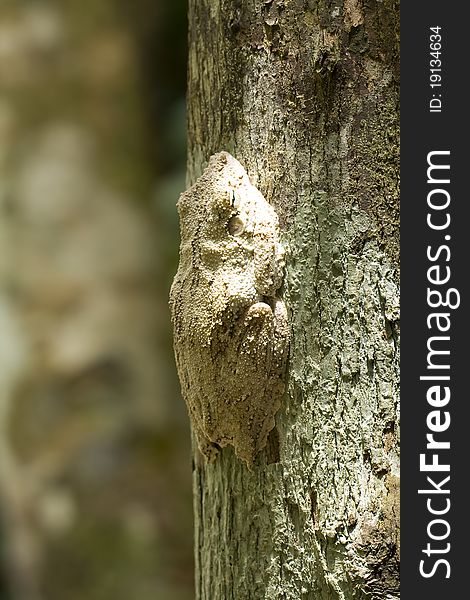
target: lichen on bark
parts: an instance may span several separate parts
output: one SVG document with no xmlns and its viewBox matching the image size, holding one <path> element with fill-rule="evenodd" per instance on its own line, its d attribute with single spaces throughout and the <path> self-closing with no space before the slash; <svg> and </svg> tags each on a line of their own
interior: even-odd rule
<svg viewBox="0 0 470 600">
<path fill-rule="evenodd" d="M 225 147 L 246 166 L 250 178 L 277 211 L 288 253 L 283 294 L 293 322 L 288 387 L 267 452 L 260 454 L 252 473 L 226 448 L 213 465 L 206 465 L 195 453 L 194 481 L 196 532 L 196 587 L 198 599 L 341 599 L 398 598 L 398 495 L 397 491 L 399 432 L 398 379 L 399 335 L 398 290 L 398 5 L 395 1 L 377 2 L 346 1 L 339 5 L 323 1 L 228 1 L 190 0 L 189 100 L 189 181 L 196 179 L 209 155 Z"/>
</svg>

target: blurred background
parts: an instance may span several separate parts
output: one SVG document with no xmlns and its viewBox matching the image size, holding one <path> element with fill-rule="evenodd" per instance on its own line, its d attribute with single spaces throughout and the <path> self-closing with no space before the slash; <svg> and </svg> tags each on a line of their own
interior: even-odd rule
<svg viewBox="0 0 470 600">
<path fill-rule="evenodd" d="M 191 474 L 188 425 L 173 363 L 167 296 L 177 260 L 179 238 L 175 201 L 185 185 L 186 0 L 0 0 L 0 600 L 187 600 L 193 597 Z"/>
</svg>

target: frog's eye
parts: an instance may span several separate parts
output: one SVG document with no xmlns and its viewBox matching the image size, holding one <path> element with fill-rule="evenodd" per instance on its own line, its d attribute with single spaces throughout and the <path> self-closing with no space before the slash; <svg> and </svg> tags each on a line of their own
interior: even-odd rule
<svg viewBox="0 0 470 600">
<path fill-rule="evenodd" d="M 230 193 L 230 203 L 233 208 L 238 208 L 240 203 L 240 200 L 238 196 L 235 192 L 235 190 L 231 190 Z"/>
<path fill-rule="evenodd" d="M 234 216 L 229 219 L 227 226 L 228 230 L 228 232 L 233 236 L 238 236 L 242 234 L 245 228 L 245 225 L 242 219 L 238 216 Z"/>
</svg>

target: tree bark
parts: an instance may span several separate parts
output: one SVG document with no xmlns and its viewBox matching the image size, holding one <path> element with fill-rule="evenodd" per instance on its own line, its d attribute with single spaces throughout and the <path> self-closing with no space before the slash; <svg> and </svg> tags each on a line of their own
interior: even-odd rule
<svg viewBox="0 0 470 600">
<path fill-rule="evenodd" d="M 399 429 L 398 297 L 399 99 L 398 1 L 392 0 L 346 0 L 339 2 L 304 0 L 189 0 L 189 141 L 188 184 L 198 177 L 211 154 L 226 149 L 244 165 L 252 181 L 278 212 L 288 253 L 283 295 L 289 308 L 292 332 L 287 391 L 266 450 L 260 454 L 251 473 L 229 447 L 222 450 L 214 464 L 207 464 L 195 451 L 194 476 L 196 591 L 198 600 L 259 599 L 398 599 L 398 517 Z"/>
</svg>

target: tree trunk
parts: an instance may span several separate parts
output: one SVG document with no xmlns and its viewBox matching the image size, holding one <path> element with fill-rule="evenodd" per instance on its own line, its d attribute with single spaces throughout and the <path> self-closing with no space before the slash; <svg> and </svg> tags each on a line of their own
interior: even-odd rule
<svg viewBox="0 0 470 600">
<path fill-rule="evenodd" d="M 199 176 L 210 154 L 226 149 L 244 165 L 254 183 L 277 211 L 288 251 L 284 295 L 290 313 L 292 334 L 287 391 L 267 448 L 259 456 L 251 473 L 228 446 L 211 465 L 195 455 L 194 488 L 197 598 L 201 600 L 256 599 L 335 599 L 398 598 L 398 440 L 398 298 L 399 96 L 398 3 L 394 0 L 347 0 L 343 3 L 307 0 L 189 0 L 189 184 Z"/>
</svg>

